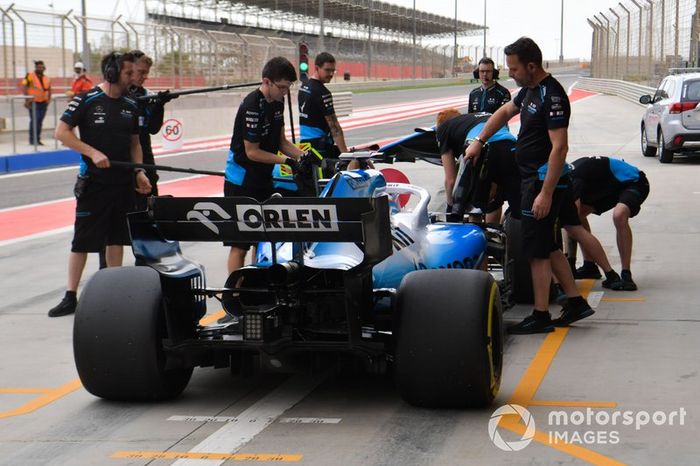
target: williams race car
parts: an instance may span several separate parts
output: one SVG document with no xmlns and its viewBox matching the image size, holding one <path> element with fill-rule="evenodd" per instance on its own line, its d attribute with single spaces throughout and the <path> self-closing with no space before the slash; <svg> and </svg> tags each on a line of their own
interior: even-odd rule
<svg viewBox="0 0 700 466">
<path fill-rule="evenodd" d="M 411 404 L 429 407 L 482 407 L 490 404 L 499 390 L 503 360 L 502 312 L 510 296 L 510 262 L 505 234 L 499 227 L 445 221 L 444 215 L 428 213 L 430 195 L 425 189 L 408 184 L 388 183 L 378 170 L 341 171 L 326 183 L 319 197 L 271 198 L 261 204 L 250 198 L 150 198 L 147 211 L 128 216 L 134 254 L 145 266 L 109 268 L 98 271 L 87 283 L 79 301 L 74 324 L 74 352 L 77 369 L 84 387 L 95 396 L 113 400 L 162 400 L 178 396 L 187 386 L 195 366 L 205 366 L 294 371 L 334 354 L 346 354 L 360 359 L 368 369 L 392 372 L 402 397 Z M 255 263 L 230 274 L 223 287 L 207 287 L 204 267 L 183 255 L 178 241 L 232 241 L 260 242 Z M 231 323 L 202 326 L 198 323 L 206 313 L 207 298 L 216 298 L 233 318 Z M 492 274 L 478 269 L 489 257 L 504 278 L 497 282 Z M 404 208 L 398 200 L 408 194 L 413 200 Z M 355 154 L 350 157 L 365 158 L 372 154 Z"/>
</svg>

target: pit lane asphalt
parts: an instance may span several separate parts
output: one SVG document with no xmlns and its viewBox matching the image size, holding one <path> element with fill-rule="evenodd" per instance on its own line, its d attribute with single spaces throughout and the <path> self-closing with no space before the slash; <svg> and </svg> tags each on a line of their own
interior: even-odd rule
<svg viewBox="0 0 700 466">
<path fill-rule="evenodd" d="M 96 399 L 79 387 L 72 356 L 72 317 L 48 319 L 45 312 L 62 296 L 70 232 L 0 247 L 0 340 L 3 344 L 0 360 L 0 465 L 172 464 L 161 452 L 179 452 L 193 459 L 197 444 L 211 445 L 214 438 L 235 446 L 242 422 L 266 424 L 238 453 L 269 453 L 290 461 L 299 453 L 302 464 L 576 464 L 585 461 L 601 464 L 697 464 L 700 407 L 697 357 L 700 338 L 698 250 L 700 246 L 697 179 L 700 175 L 700 160 L 687 159 L 664 165 L 640 155 L 638 129 L 642 108 L 611 96 L 597 96 L 573 104 L 569 161 L 584 155 L 616 155 L 644 169 L 651 183 L 651 194 L 632 224 L 635 236 L 633 272 L 640 291 L 598 295 L 597 314 L 562 333 L 507 338 L 504 375 L 500 393 L 492 408 L 476 411 L 427 410 L 412 408 L 401 401 L 390 382 L 382 376 L 342 374 L 311 381 L 299 376 L 264 375 L 233 379 L 226 370 L 197 369 L 184 395 L 176 401 L 155 404 L 111 403 Z M 526 406 L 533 415 L 538 432 L 619 432 L 619 442 L 568 446 L 546 444 L 540 437 L 520 452 L 503 452 L 492 444 L 487 427 L 492 411 L 508 402 Z M 548 414 L 553 410 L 584 410 L 588 406 L 611 406 L 604 411 L 686 411 L 684 426 L 577 426 L 557 427 L 548 424 Z M 207 266 L 210 287 L 223 284 L 225 255 L 219 244 L 183 244 L 186 253 Z M 437 192 L 441 182 L 439 166 L 404 164 L 400 166 L 414 182 Z M 620 269 L 610 213 L 590 221 L 615 267 Z M 62 182 L 49 183 L 39 174 L 23 178 L 35 192 Z M 404 122 L 396 128 L 396 136 L 431 122 L 429 118 Z M 519 305 L 505 315 L 506 321 L 516 321 L 531 310 Z M 272 395 L 282 416 L 267 425 Z M 601 293 L 600 282 L 580 281 L 584 292 Z M 520 439 L 502 423 L 499 431 L 504 440 Z M 66 191 L 46 199 L 69 196 L 73 173 L 63 181 Z M 367 140 L 367 135 L 353 132 L 351 144 Z M 380 137 L 391 136 L 394 128 L 382 127 Z M 221 158 L 213 160 L 208 168 L 222 169 Z M 299 391 L 298 386 L 317 384 L 317 388 Z M 97 267 L 91 258 L 85 277 Z M 413 89 L 406 98 L 419 98 Z M 369 139 L 381 131 L 371 128 Z M 186 155 L 182 166 L 195 159 Z M 220 433 L 223 425 L 230 425 L 228 432 Z M 197 464 L 191 459 L 177 464 Z M 212 460 L 198 464 L 222 464 Z M 578 405 L 559 408 L 574 401 Z M 225 464 L 238 463 L 231 457 Z"/>
</svg>

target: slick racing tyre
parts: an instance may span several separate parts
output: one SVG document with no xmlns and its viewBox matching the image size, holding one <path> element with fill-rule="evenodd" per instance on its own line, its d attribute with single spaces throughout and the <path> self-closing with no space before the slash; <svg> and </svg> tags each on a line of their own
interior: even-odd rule
<svg viewBox="0 0 700 466">
<path fill-rule="evenodd" d="M 441 270 L 425 270 L 412 272 L 404 277 L 398 291 L 398 307 L 394 372 L 399 390 L 405 401 L 416 406 L 454 408 L 489 406 L 499 391 L 503 361 L 502 305 L 497 284 L 491 275 L 481 270 Z"/>
<path fill-rule="evenodd" d="M 176 397 L 183 391 L 190 379 L 193 369 L 189 368 L 165 366 L 167 359 L 162 347 L 162 340 L 167 337 L 159 273 L 148 267 L 116 267 L 99 270 L 88 282 L 79 300 L 75 315 L 73 343 L 76 366 L 82 383 L 86 389 L 95 396 L 111 400 L 138 401 L 164 400 Z"/>
</svg>

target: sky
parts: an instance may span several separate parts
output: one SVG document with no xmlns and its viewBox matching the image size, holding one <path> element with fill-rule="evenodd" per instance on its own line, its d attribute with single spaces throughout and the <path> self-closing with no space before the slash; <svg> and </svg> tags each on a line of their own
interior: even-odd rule
<svg viewBox="0 0 700 466">
<path fill-rule="evenodd" d="M 415 0 L 417 9 L 448 17 L 454 18 L 455 1 L 457 1 L 457 15 L 459 20 L 480 24 L 484 23 L 484 5 L 486 5 L 487 47 L 507 45 L 525 34 L 535 40 L 542 50 L 546 60 L 558 58 L 560 50 L 560 20 L 562 0 Z M 611 0 L 563 0 L 564 8 L 564 37 L 563 52 L 564 58 L 590 58 L 591 38 L 592 31 L 585 19 L 601 11 L 608 13 L 610 7 L 617 7 L 619 1 Z M 105 16 L 121 14 L 128 18 L 142 18 L 144 9 L 143 0 L 86 0 L 88 15 Z M 81 0 L 21 0 L 22 8 L 31 8 L 49 10 L 51 4 L 57 13 L 71 9 L 80 13 Z M 463 46 L 483 44 L 483 35 L 458 39 L 458 44 Z M 414 0 L 385 0 L 386 2 L 412 8 Z M 0 5 L 7 7 L 10 2 L 6 0 L 0 0 Z M 447 43 L 452 43 L 454 39 L 449 39 Z"/>
</svg>

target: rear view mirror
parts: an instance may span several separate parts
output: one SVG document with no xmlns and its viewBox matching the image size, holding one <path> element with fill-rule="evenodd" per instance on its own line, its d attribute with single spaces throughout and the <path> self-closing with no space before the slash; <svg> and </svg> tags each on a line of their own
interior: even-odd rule
<svg viewBox="0 0 700 466">
<path fill-rule="evenodd" d="M 643 95 L 639 98 L 639 102 L 644 105 L 650 104 L 652 99 L 650 95 Z"/>
</svg>

